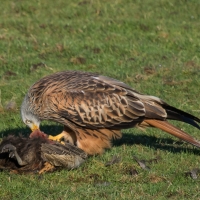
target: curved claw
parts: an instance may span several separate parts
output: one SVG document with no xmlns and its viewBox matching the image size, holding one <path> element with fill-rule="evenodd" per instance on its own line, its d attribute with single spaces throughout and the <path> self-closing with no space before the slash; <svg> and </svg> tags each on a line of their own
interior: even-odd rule
<svg viewBox="0 0 200 200">
<path fill-rule="evenodd" d="M 12 154 L 15 150 L 16 152 L 16 147 L 14 145 L 10 144 L 6 144 L 2 149 L 1 153 L 2 151 L 2 153 L 6 152 L 10 152 L 9 156 L 10 158 L 11 152 Z"/>
<path fill-rule="evenodd" d="M 57 141 L 61 143 L 62 143 L 62 141 L 65 137 L 65 132 L 64 134 L 63 132 L 55 136 L 49 135 L 48 139 L 55 141 Z"/>
<path fill-rule="evenodd" d="M 6 152 L 4 153 L 9 152 L 9 158 L 15 158 L 20 166 L 26 165 L 28 163 L 24 161 L 20 158 L 20 157 L 16 150 L 16 147 L 14 145 L 10 144 L 6 144 L 2 149 L 2 153 L 4 152 Z"/>
</svg>

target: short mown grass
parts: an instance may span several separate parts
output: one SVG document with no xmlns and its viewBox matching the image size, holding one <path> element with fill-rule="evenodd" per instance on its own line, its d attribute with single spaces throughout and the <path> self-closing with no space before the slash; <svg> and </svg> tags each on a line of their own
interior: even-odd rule
<svg viewBox="0 0 200 200">
<path fill-rule="evenodd" d="M 181 0 L 162 0 L 158 1 L 150 0 L 108 0 L 97 1 L 89 0 L 69 1 L 59 0 L 16 1 L 2 0 L 0 8 L 0 138 L 10 134 L 22 134 L 27 135 L 31 132 L 22 122 L 20 116 L 20 105 L 29 87 L 36 81 L 46 75 L 63 70 L 80 70 L 94 72 L 112 77 L 125 82 L 140 92 L 158 96 L 172 105 L 200 117 L 200 22 L 200 3 L 196 0 L 187 1 Z M 63 170 L 42 175 L 17 175 L 6 172 L 0 172 L 0 199 L 120 199 L 200 199 L 199 184 L 200 178 L 194 180 L 184 174 L 194 168 L 198 168 L 200 163 L 199 150 L 157 129 L 148 129 L 144 132 L 137 129 L 123 130 L 124 136 L 120 141 L 115 141 L 111 150 L 106 151 L 103 155 L 89 158 L 80 168 L 70 171 Z M 141 159 L 151 159 L 159 157 L 157 163 L 152 163 L 149 170 L 143 170 L 133 158 L 133 154 Z M 62 127 L 58 124 L 44 121 L 42 129 L 51 134 L 59 133 Z M 173 122 L 173 123 L 200 140 L 199 130 L 182 123 Z M 110 166 L 104 166 L 115 155 L 119 156 L 121 161 Z"/>
</svg>

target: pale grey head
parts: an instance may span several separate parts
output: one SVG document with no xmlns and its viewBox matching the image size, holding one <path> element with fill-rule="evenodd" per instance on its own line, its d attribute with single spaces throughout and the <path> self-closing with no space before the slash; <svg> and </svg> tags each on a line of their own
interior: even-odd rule
<svg viewBox="0 0 200 200">
<path fill-rule="evenodd" d="M 31 108 L 29 104 L 28 96 L 26 95 L 22 103 L 21 108 L 21 117 L 23 121 L 32 131 L 40 129 L 39 128 L 41 120 L 35 115 L 33 113 L 31 110 Z"/>
</svg>

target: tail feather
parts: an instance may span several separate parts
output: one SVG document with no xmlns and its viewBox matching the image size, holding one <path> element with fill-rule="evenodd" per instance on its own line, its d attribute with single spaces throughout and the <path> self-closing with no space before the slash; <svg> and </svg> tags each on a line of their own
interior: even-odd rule
<svg viewBox="0 0 200 200">
<path fill-rule="evenodd" d="M 169 119 L 181 121 L 189 124 L 199 129 L 200 129 L 200 127 L 197 123 L 197 122 L 200 123 L 200 119 L 188 113 L 176 108 L 169 105 L 163 104 L 165 105 L 162 105 L 165 110 L 166 110 L 167 114 L 167 119 Z"/>
<path fill-rule="evenodd" d="M 200 147 L 200 142 L 196 140 L 191 136 L 185 132 L 174 126 L 166 121 L 157 120 L 151 119 L 147 119 L 143 121 L 150 125 L 154 127 L 158 128 L 170 134 L 187 142 L 195 146 Z"/>
</svg>

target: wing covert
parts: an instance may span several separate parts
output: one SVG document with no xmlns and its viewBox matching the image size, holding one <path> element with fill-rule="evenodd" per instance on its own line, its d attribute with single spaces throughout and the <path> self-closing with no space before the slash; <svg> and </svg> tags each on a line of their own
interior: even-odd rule
<svg viewBox="0 0 200 200">
<path fill-rule="evenodd" d="M 51 92 L 48 98 L 50 101 L 49 103 L 51 108 L 56 107 L 55 111 L 59 114 L 60 118 L 68 120 L 80 126 L 94 129 L 97 128 L 125 128 L 130 127 L 139 122 L 143 119 L 145 115 L 145 111 L 143 103 L 136 97 L 133 96 L 129 97 L 128 95 L 128 91 L 125 89 L 116 85 L 112 85 L 99 79 L 98 77 L 91 77 L 88 79 L 83 79 L 74 84 L 73 87 L 66 86 L 68 85 L 58 86 L 61 91 L 57 92 Z"/>
</svg>

